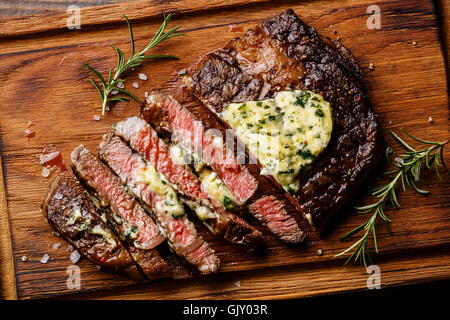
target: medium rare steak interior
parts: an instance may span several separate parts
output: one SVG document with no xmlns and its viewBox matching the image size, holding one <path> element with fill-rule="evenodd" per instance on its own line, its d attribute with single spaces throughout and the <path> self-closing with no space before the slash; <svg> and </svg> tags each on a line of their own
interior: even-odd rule
<svg viewBox="0 0 450 320">
<path fill-rule="evenodd" d="M 190 90 L 198 99 L 219 117 L 227 104 L 272 98 L 280 91 L 296 89 L 311 91 L 320 95 L 331 104 L 333 123 L 332 135 L 327 147 L 313 163 L 302 172 L 300 189 L 289 196 L 304 217 L 320 230 L 324 229 L 332 215 L 338 211 L 351 196 L 383 154 L 384 142 L 374 114 L 363 89 L 358 82 L 363 75 L 351 53 L 340 45 L 322 37 L 311 27 L 299 19 L 291 9 L 283 13 L 265 20 L 242 36 L 233 40 L 224 47 L 208 54 L 192 68 L 191 77 L 187 79 Z"/>
</svg>

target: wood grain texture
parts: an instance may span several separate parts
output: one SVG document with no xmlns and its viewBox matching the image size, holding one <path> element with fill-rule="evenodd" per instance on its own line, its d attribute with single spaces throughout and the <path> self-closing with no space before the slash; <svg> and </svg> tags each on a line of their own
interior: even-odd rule
<svg viewBox="0 0 450 320">
<path fill-rule="evenodd" d="M 134 0 L 84 0 L 80 1 L 68 0 L 36 0 L 32 1 L 22 0 L 2 0 L 0 3 L 0 17 L 20 16 L 33 14 L 61 12 L 66 10 L 68 6 L 75 4 L 81 7 L 87 7 L 111 4 L 128 1 L 129 2 Z"/>
<path fill-rule="evenodd" d="M 100 25 L 117 23 L 123 21 L 122 14 L 126 13 L 130 21 L 137 20 L 148 20 L 159 16 L 163 13 L 175 12 L 179 13 L 206 12 L 218 8 L 222 8 L 242 6 L 246 6 L 269 1 L 267 0 L 219 0 L 209 1 L 187 0 L 180 1 L 176 0 L 160 1 L 152 1 L 142 0 L 130 3 L 124 2 L 97 7 L 88 7 L 80 9 L 81 25 L 81 29 L 92 28 L 96 28 Z M 32 15 L 10 18 L 0 19 L 0 37 L 22 36 L 37 33 L 60 31 L 67 31 L 67 19 L 71 16 L 64 11 L 56 14 L 52 13 L 46 15 L 42 14 L 36 16 Z M 45 24 L 41 23 L 44 19 Z"/>
<path fill-rule="evenodd" d="M 21 299 L 73 294 L 66 286 L 66 269 L 70 263 L 64 240 L 51 234 L 51 228 L 38 210 L 50 180 L 42 177 L 38 158 L 44 146 L 53 144 L 61 150 L 67 163 L 72 149 L 81 142 L 94 151 L 104 132 L 109 131 L 113 122 L 138 113 L 139 106 L 135 103 L 119 103 L 98 122 L 92 118 L 101 112 L 97 94 L 88 81 L 88 75 L 80 66 L 80 61 L 86 61 L 104 73 L 116 62 L 110 45 L 115 44 L 124 49 L 129 46 L 126 26 L 122 22 L 74 32 L 68 31 L 24 38 L 11 37 L 0 43 L 0 82 L 3 107 L 0 122 L 3 161 L 18 293 Z M 382 1 L 382 30 L 367 30 L 365 11 L 371 0 L 352 1 L 316 1 L 308 2 L 288 1 L 214 10 L 177 15 L 172 24 L 181 24 L 188 37 L 172 39 L 156 50 L 181 57 L 178 61 L 151 61 L 138 70 L 150 76 L 147 82 L 137 80 L 137 70 L 127 76 L 127 86 L 142 97 L 145 91 L 162 87 L 181 70 L 188 67 L 203 54 L 222 45 L 240 33 L 231 31 L 230 25 L 240 24 L 246 29 L 257 21 L 289 7 L 324 35 L 340 39 L 360 60 L 361 67 L 366 68 L 372 62 L 376 66 L 364 82 L 388 143 L 394 145 L 387 131 L 404 129 L 431 140 L 444 140 L 448 138 L 448 103 L 444 63 L 439 41 L 435 12 L 431 1 Z M 211 243 L 223 262 L 222 273 L 218 276 L 179 281 L 162 281 L 139 285 L 123 277 L 98 271 L 93 265 L 84 259 L 78 264 L 82 271 L 82 292 L 104 289 L 116 289 L 102 293 L 101 297 L 149 298 L 232 298 L 297 297 L 365 288 L 366 274 L 360 266 L 342 266 L 344 259 L 333 259 L 334 255 L 350 244 L 338 240 L 342 234 L 364 221 L 366 217 L 353 215 L 340 223 L 324 238 L 299 248 L 285 247 L 266 233 L 270 245 L 265 255 L 245 252 L 238 247 L 213 238 L 199 225 L 200 231 Z M 450 277 L 449 258 L 446 252 L 450 244 L 449 183 L 441 183 L 429 173 L 424 173 L 428 178 L 421 186 L 431 191 L 430 196 L 420 196 L 410 191 L 401 194 L 399 200 L 404 206 L 388 213 L 393 218 L 392 235 L 380 225 L 378 240 L 381 254 L 375 258 L 387 280 L 383 285 L 392 285 Z M 150 19 L 133 23 L 137 48 L 143 47 L 159 24 L 160 20 Z M 28 120 L 35 122 L 36 137 L 27 142 L 23 134 Z M 39 260 L 45 252 L 51 256 L 50 261 L 43 266 Z M 360 204 L 370 201 L 361 194 L 354 199 Z M 65 244 L 55 251 L 48 246 L 56 242 Z M 131 81 L 140 82 L 140 89 L 132 89 Z M 203 109 L 197 116 L 208 117 L 210 112 Z M 25 254 L 31 258 L 24 264 L 19 258 Z M 318 248 L 324 249 L 324 256 L 315 255 Z M 240 288 L 232 284 L 242 278 Z M 277 287 L 271 294 L 269 285 Z M 434 123 L 427 122 L 429 117 L 434 117 Z M 353 212 L 347 208 L 341 214 Z"/>
<path fill-rule="evenodd" d="M 5 184 L 4 186 L 3 166 L 0 170 L 0 246 L 0 297 L 3 299 L 16 299 L 17 297 L 16 284 L 14 268 L 10 227 L 7 206 Z M 2 163 L 2 158 L 0 153 L 0 163 Z"/>
</svg>

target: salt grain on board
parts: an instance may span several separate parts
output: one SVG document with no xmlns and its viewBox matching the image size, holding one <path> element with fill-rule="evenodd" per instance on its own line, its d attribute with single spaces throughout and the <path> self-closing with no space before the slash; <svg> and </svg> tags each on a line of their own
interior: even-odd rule
<svg viewBox="0 0 450 320">
<path fill-rule="evenodd" d="M 118 87 L 116 88 L 124 89 L 125 87 L 124 83 L 121 81 L 122 82 L 118 82 L 116 86 Z"/>
<path fill-rule="evenodd" d="M 62 243 L 56 242 L 58 243 L 53 244 L 53 248 L 54 250 L 58 250 L 60 248 L 61 244 Z"/>
<path fill-rule="evenodd" d="M 114 95 L 118 94 L 119 91 L 117 90 L 111 90 L 111 94 Z"/>
<path fill-rule="evenodd" d="M 66 251 L 73 251 L 74 247 L 70 244 L 68 244 L 67 247 Z"/>
<path fill-rule="evenodd" d="M 47 168 L 43 168 L 42 171 L 41 175 L 46 178 L 49 177 L 49 176 L 51 172 L 51 170 Z"/>
<path fill-rule="evenodd" d="M 45 254 L 44 255 L 40 260 L 40 263 L 45 264 L 47 263 L 49 259 L 49 255 L 47 253 Z"/>
<path fill-rule="evenodd" d="M 102 118 L 98 115 L 95 115 L 94 118 L 95 121 L 100 121 L 101 119 Z"/>
<path fill-rule="evenodd" d="M 137 82 L 133 82 L 133 84 L 132 84 L 134 88 L 137 88 L 135 89 L 139 88 L 139 84 Z"/>
<path fill-rule="evenodd" d="M 60 193 L 58 192 L 57 191 L 54 195 L 55 198 L 59 200 L 61 200 L 63 197 L 64 196 Z"/>
<path fill-rule="evenodd" d="M 76 250 L 72 252 L 70 256 L 70 259 L 73 264 L 75 264 L 80 260 L 81 256 L 78 252 L 78 250 L 77 252 Z"/>
<path fill-rule="evenodd" d="M 144 80 L 144 81 L 148 79 L 147 75 L 143 73 L 139 73 L 139 78 L 140 80 Z"/>
</svg>

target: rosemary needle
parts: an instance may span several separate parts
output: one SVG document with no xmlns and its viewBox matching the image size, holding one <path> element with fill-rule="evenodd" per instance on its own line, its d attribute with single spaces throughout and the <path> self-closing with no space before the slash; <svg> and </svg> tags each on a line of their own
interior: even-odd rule
<svg viewBox="0 0 450 320">
<path fill-rule="evenodd" d="M 170 20 L 172 14 L 165 16 L 164 14 L 164 21 L 149 44 L 142 50 L 136 52 L 132 28 L 127 16 L 123 15 L 127 23 L 131 40 L 132 50 L 131 56 L 126 60 L 124 52 L 113 44 L 112 46 L 116 53 L 117 57 L 117 65 L 115 71 L 112 69 L 109 70 L 108 78 L 106 79 L 96 70 L 85 62 L 82 62 L 82 65 L 93 73 L 101 82 L 102 90 L 92 77 L 89 78 L 98 93 L 102 102 L 102 114 L 104 114 L 108 103 L 116 101 L 128 101 L 129 97 L 111 97 L 112 92 L 115 91 L 121 92 L 140 102 L 140 101 L 134 94 L 129 91 L 124 89 L 119 83 L 121 83 L 125 80 L 119 78 L 130 69 L 142 65 L 143 59 L 156 58 L 167 58 L 178 59 L 176 56 L 163 54 L 159 55 L 145 55 L 145 53 L 163 41 L 176 36 L 182 36 L 186 34 L 175 32 L 182 26 L 177 26 L 165 32 L 166 27 Z"/>
<path fill-rule="evenodd" d="M 426 194 L 430 192 L 421 189 L 415 184 L 420 181 L 421 168 L 430 169 L 434 168 L 436 174 L 441 181 L 443 180 L 438 171 L 440 166 L 446 169 L 443 157 L 443 148 L 449 141 L 441 142 L 433 142 L 427 141 L 417 138 L 402 130 L 409 137 L 421 143 L 430 146 L 424 149 L 416 150 L 408 144 L 395 133 L 390 131 L 395 140 L 403 147 L 403 154 L 396 154 L 397 158 L 393 161 L 389 155 L 390 149 L 386 148 L 386 157 L 396 169 L 383 173 L 390 176 L 391 180 L 388 184 L 372 190 L 372 195 L 380 200 L 366 206 L 354 208 L 361 213 L 373 213 L 368 220 L 344 235 L 340 240 L 345 240 L 362 231 L 364 232 L 360 238 L 345 250 L 334 256 L 337 257 L 342 256 L 352 252 L 346 263 L 353 259 L 363 264 L 367 268 L 367 261 L 372 263 L 369 246 L 369 238 L 372 236 L 375 252 L 378 253 L 378 249 L 376 235 L 376 223 L 378 219 L 382 220 L 388 228 L 391 221 L 384 212 L 389 204 L 394 208 L 400 208 L 395 187 L 401 182 L 402 190 L 406 192 L 406 186 L 410 187 L 415 191 L 421 194 Z"/>
</svg>

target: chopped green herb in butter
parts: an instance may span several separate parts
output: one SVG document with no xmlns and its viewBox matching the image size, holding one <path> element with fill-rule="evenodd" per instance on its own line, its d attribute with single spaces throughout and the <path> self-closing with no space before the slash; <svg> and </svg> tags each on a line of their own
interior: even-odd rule
<svg viewBox="0 0 450 320">
<path fill-rule="evenodd" d="M 326 148 L 330 139 L 333 125 L 331 105 L 320 95 L 306 90 L 280 91 L 274 99 L 270 99 L 263 101 L 250 101 L 243 103 L 235 103 L 227 105 L 220 116 L 228 123 L 250 151 L 258 160 L 263 167 L 261 174 L 269 174 L 285 188 L 290 193 L 299 190 L 300 184 L 299 178 L 301 169 L 312 163 L 317 156 Z M 245 119 L 241 114 L 245 108 Z"/>
<path fill-rule="evenodd" d="M 149 163 L 145 168 L 140 171 L 141 181 L 149 186 L 152 191 L 157 194 L 164 198 L 164 209 L 168 213 L 175 217 L 181 216 L 185 214 L 184 206 L 179 199 L 175 191 L 167 182 L 163 177 L 159 175 L 155 168 Z"/>
</svg>

